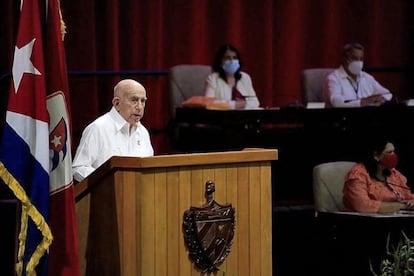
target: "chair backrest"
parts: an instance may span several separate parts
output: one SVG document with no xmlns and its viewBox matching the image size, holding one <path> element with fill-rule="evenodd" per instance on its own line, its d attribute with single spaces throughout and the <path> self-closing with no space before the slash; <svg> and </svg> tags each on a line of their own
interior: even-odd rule
<svg viewBox="0 0 414 276">
<path fill-rule="evenodd" d="M 323 84 L 326 76 L 336 69 L 332 68 L 309 68 L 311 69 L 306 69 L 302 71 L 301 81 L 302 91 L 303 104 L 305 105 L 310 102 L 324 102 L 323 93 Z"/>
<path fill-rule="evenodd" d="M 337 161 L 324 163 L 318 165 L 313 168 L 313 183 L 314 205 L 316 211 L 328 212 L 332 212 L 341 211 L 343 208 L 343 204 L 342 200 L 343 194 L 343 189 L 345 176 L 347 173 L 355 163 L 350 161 Z"/>
<path fill-rule="evenodd" d="M 175 108 L 180 107 L 183 101 L 193 96 L 202 96 L 204 93 L 205 82 L 207 77 L 212 71 L 211 66 L 207 65 L 203 65 L 181 64 L 170 68 L 169 75 L 170 102 L 171 114 L 175 117 Z"/>
</svg>

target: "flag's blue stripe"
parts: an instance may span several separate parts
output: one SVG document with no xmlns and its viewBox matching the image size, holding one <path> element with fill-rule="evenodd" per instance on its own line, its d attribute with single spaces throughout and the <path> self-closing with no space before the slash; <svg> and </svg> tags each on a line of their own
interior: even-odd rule
<svg viewBox="0 0 414 276">
<path fill-rule="evenodd" d="M 3 138 L 0 150 L 0 159 L 7 169 L 25 190 L 32 203 L 44 217 L 47 222 L 48 220 L 49 208 L 49 178 L 48 174 L 30 152 L 29 146 L 24 141 L 10 126 L 8 123 L 5 123 L 3 134 Z M 27 262 L 41 240 L 43 236 L 30 219 L 29 224 L 26 243 L 26 248 L 24 256 L 24 261 Z"/>
<path fill-rule="evenodd" d="M 22 138 L 18 136 L 14 130 L 6 123 L 3 134 L 3 140 L 2 147 L 0 151 L 0 161 L 1 159 L 8 170 L 16 179 L 25 190 L 32 201 L 42 214 L 46 214 L 42 210 L 48 211 L 49 180 L 49 176 L 48 174 L 30 152 L 29 147 Z M 46 203 L 44 198 L 45 194 L 47 197 Z M 44 138 L 48 140 L 48 136 Z"/>
</svg>

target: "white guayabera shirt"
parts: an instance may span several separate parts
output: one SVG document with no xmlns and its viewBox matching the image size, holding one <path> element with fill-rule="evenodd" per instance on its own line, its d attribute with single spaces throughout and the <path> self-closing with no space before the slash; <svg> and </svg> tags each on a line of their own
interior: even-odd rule
<svg viewBox="0 0 414 276">
<path fill-rule="evenodd" d="M 155 155 L 148 131 L 139 121 L 135 130 L 129 134 L 129 124 L 113 107 L 109 112 L 101 116 L 86 127 L 83 133 L 72 164 L 74 180 L 81 181 L 106 161 L 113 156 L 123 156 L 146 157 Z"/>
<path fill-rule="evenodd" d="M 390 91 L 377 82 L 373 76 L 363 71 L 359 75 L 356 82 L 350 78 L 342 66 L 329 74 L 324 83 L 323 94 L 324 92 L 324 99 L 327 107 L 361 107 L 361 99 L 374 95 L 382 95 L 388 102 L 392 97 Z"/>
</svg>

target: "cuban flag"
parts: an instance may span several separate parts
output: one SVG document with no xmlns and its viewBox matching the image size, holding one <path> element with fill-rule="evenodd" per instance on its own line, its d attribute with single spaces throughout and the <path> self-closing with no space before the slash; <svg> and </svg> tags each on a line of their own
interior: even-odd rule
<svg viewBox="0 0 414 276">
<path fill-rule="evenodd" d="M 21 4 L 20 22 L 15 48 L 6 120 L 0 147 L 0 176 L 3 181 L 12 191 L 22 206 L 16 269 L 16 275 L 80 275 L 80 271 L 75 210 L 74 193 L 71 166 L 71 139 L 70 109 L 67 101 L 69 93 L 64 48 L 63 43 L 64 29 L 58 0 L 23 0 Z"/>
</svg>

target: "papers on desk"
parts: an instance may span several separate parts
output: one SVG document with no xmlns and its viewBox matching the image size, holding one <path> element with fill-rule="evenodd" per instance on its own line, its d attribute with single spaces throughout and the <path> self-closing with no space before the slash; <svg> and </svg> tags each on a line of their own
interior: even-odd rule
<svg viewBox="0 0 414 276">
<path fill-rule="evenodd" d="M 414 106 L 414 99 L 410 99 L 406 100 L 406 105 L 409 106 Z"/>
<path fill-rule="evenodd" d="M 202 96 L 192 96 L 184 101 L 183 103 L 182 101 L 182 106 L 188 108 L 199 108 L 215 110 L 228 110 L 231 108 L 230 107 L 227 103 L 223 102 L 217 101 L 213 98 Z"/>
<path fill-rule="evenodd" d="M 308 102 L 306 106 L 307 109 L 321 109 L 325 108 L 325 103 L 323 102 Z"/>
</svg>

